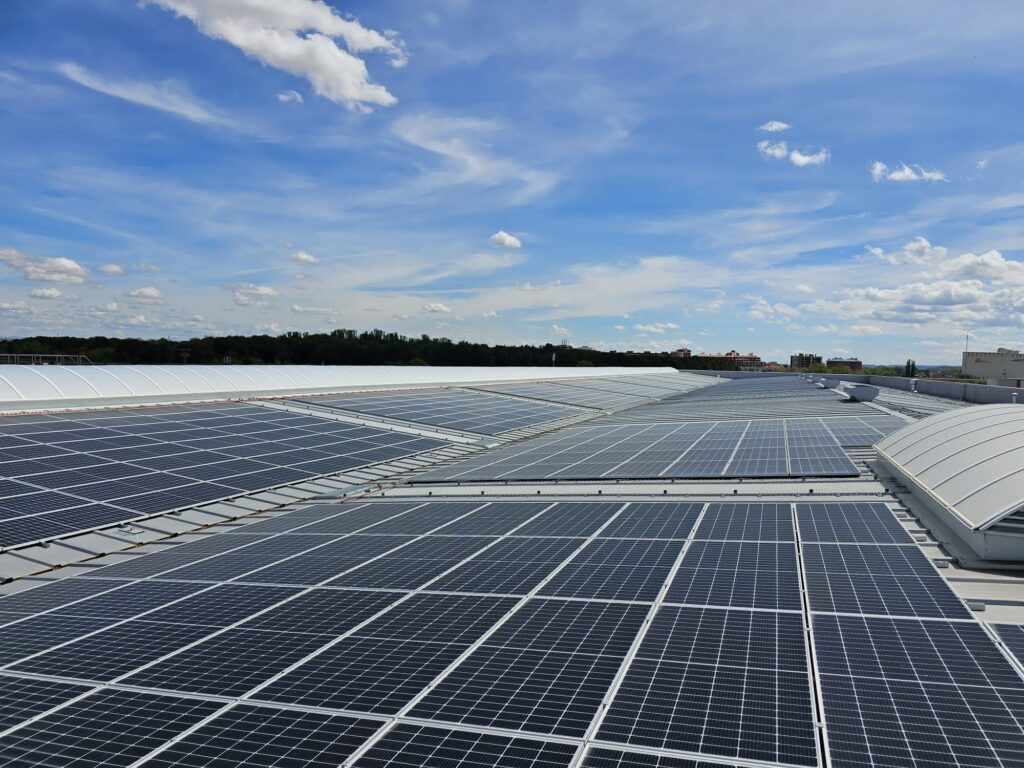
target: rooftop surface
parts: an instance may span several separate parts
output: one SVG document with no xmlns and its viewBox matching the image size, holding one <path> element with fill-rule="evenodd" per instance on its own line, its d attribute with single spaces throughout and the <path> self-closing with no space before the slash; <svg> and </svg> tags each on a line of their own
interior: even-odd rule
<svg viewBox="0 0 1024 768">
<path fill-rule="evenodd" d="M 0 569 L 10 578 L 0 598 L 0 764 L 52 766 L 494 766 L 550 768 L 1018 765 L 1024 742 L 1024 589 L 1017 571 L 964 569 L 907 496 L 875 472 L 874 444 L 926 414 L 963 408 L 957 402 L 885 389 L 875 403 L 856 403 L 795 376 L 728 380 L 658 371 L 617 376 L 597 368 L 586 376 L 552 382 L 542 370 L 500 381 L 438 387 L 443 374 L 412 389 L 310 396 L 305 390 L 242 403 L 227 399 L 90 410 L 57 410 L 1 417 Z"/>
</svg>

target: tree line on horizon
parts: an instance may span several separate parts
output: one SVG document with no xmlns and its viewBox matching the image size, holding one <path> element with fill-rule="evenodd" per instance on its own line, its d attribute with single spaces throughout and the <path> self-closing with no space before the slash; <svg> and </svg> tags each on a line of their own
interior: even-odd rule
<svg viewBox="0 0 1024 768">
<path fill-rule="evenodd" d="M 288 332 L 280 335 L 212 336 L 182 340 L 102 337 L 36 336 L 0 341 L 0 354 L 67 355 L 84 355 L 94 364 L 262 364 L 357 365 L 516 366 L 669 366 L 682 369 L 736 370 L 737 366 L 730 361 L 696 356 L 682 357 L 667 353 L 602 351 L 559 345 L 492 345 L 427 336 L 411 337 L 380 330 L 360 332 L 344 328 L 325 333 Z"/>
</svg>

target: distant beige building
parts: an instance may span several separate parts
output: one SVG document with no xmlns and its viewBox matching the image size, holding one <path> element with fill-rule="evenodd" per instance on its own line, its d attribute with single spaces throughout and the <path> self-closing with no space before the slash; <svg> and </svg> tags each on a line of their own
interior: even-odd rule
<svg viewBox="0 0 1024 768">
<path fill-rule="evenodd" d="M 963 374 L 969 378 L 978 378 L 985 379 L 989 385 L 1020 387 L 1024 382 L 1024 354 L 1017 350 L 1005 348 L 1000 348 L 995 352 L 964 351 L 962 361 Z"/>
<path fill-rule="evenodd" d="M 702 358 L 720 360 L 732 362 L 736 364 L 740 370 L 760 370 L 764 367 L 764 363 L 760 357 L 752 352 L 745 354 L 741 354 L 734 350 L 731 350 L 727 353 L 700 353 L 699 357 Z"/>
</svg>

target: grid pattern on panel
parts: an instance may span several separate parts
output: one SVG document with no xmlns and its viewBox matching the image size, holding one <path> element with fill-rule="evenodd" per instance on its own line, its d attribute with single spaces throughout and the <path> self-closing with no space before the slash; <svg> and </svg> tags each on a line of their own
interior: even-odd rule
<svg viewBox="0 0 1024 768">
<path fill-rule="evenodd" d="M 1001 640 L 1022 665 L 1024 663 L 1024 626 L 1018 625 L 998 624 L 994 626 Z"/>
<path fill-rule="evenodd" d="M 704 506 L 702 502 L 632 502 L 610 523 L 600 531 L 599 537 L 606 538 L 676 539 L 683 540 L 689 537 L 697 518 Z"/>
<path fill-rule="evenodd" d="M 452 596 L 418 595 L 389 611 L 272 683 L 258 694 L 261 700 L 312 706 L 330 707 L 377 714 L 393 714 L 407 703 L 466 650 L 515 604 L 511 599 Z"/>
<path fill-rule="evenodd" d="M 0 437 L 5 438 L 0 453 L 0 474 L 18 484 L 5 487 L 6 497 L 0 499 L 0 546 L 12 546 L 130 520 L 406 456 L 445 445 L 443 441 L 239 403 L 102 411 L 65 415 L 0 418 Z"/>
<path fill-rule="evenodd" d="M 855 476 L 859 472 L 827 429 L 784 428 L 781 423 L 744 421 L 715 423 L 591 425 L 574 427 L 481 453 L 456 463 L 417 474 L 416 481 L 525 480 L 625 478 L 632 479 L 779 476 Z"/>
<path fill-rule="evenodd" d="M 147 768 L 221 768 L 225 766 L 246 766 L 262 768 L 336 768 L 378 730 L 380 722 L 334 715 L 241 705 L 225 712 L 143 763 Z"/>
<path fill-rule="evenodd" d="M 671 603 L 724 606 L 798 611 L 802 609 L 800 580 L 795 546 L 790 543 L 773 543 L 694 541 L 684 556 L 679 569 L 668 589 L 666 601 Z"/>
<path fill-rule="evenodd" d="M 353 764 L 354 768 L 566 768 L 571 764 L 577 748 L 572 745 L 490 734 L 485 734 L 408 724 L 400 724 L 389 731 Z"/>
<path fill-rule="evenodd" d="M 970 613 L 923 553 L 915 546 L 901 546 L 803 543 L 802 547 L 810 606 L 813 611 L 824 612 L 913 616 L 963 619 L 970 618 Z"/>
<path fill-rule="evenodd" d="M 700 525 L 694 533 L 695 539 L 734 541 L 772 542 L 790 542 L 795 541 L 791 506 L 787 503 L 713 503 L 708 505 Z"/>
<path fill-rule="evenodd" d="M 538 382 L 534 383 L 513 383 L 483 386 L 474 388 L 479 391 L 499 393 L 537 400 L 596 409 L 620 408 L 642 402 L 645 398 L 635 394 L 626 394 L 595 389 L 573 386 L 560 382 Z"/>
<path fill-rule="evenodd" d="M 90 687 L 70 683 L 9 676 L 0 676 L 0 730 L 4 730 L 18 723 L 49 710 L 74 698 L 88 691 Z"/>
<path fill-rule="evenodd" d="M 879 502 L 829 502 L 809 504 L 803 503 L 796 505 L 797 519 L 801 534 L 801 540 L 805 542 L 885 544 L 914 544 L 913 539 L 886 504 Z"/>
<path fill-rule="evenodd" d="M 541 594 L 554 596 L 614 600 L 655 601 L 682 549 L 683 542 L 673 541 L 625 539 L 593 540 L 542 588 Z"/>
<path fill-rule="evenodd" d="M 581 544 L 578 540 L 563 538 L 520 537 L 503 539 L 490 548 L 482 551 L 471 560 L 462 564 L 430 585 L 431 590 L 461 592 L 478 592 L 500 594 L 527 594 L 563 562 Z"/>
<path fill-rule="evenodd" d="M 581 768 L 735 768 L 730 764 L 689 759 L 615 750 L 603 748 L 594 748 L 589 751 L 581 764 Z"/>
<path fill-rule="evenodd" d="M 558 421 L 581 413 L 563 406 L 510 398 L 479 391 L 451 389 L 415 390 L 308 398 L 304 402 L 346 411 L 368 414 L 456 430 L 493 435 L 524 427 Z"/>
<path fill-rule="evenodd" d="M 585 733 L 616 675 L 627 650 L 647 614 L 647 607 L 621 604 L 565 603 L 548 610 L 541 600 L 537 608 L 522 615 L 518 612 L 448 674 L 410 711 L 410 716 L 453 722 L 580 737 Z"/>
<path fill-rule="evenodd" d="M 219 709 L 220 703 L 120 690 L 101 690 L 25 725 L 0 738 L 0 753 L 8 765 L 70 768 L 117 767 L 128 766 L 154 749 Z"/>
<path fill-rule="evenodd" d="M 641 746 L 675 749 L 717 756 L 802 765 L 818 765 L 817 744 L 802 615 L 797 614 L 662 606 L 640 646 L 598 732 L 597 739 Z"/>
</svg>

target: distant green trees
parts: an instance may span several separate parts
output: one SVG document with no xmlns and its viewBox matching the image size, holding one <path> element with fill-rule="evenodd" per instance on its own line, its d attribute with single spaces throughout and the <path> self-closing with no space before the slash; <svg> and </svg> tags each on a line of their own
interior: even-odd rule
<svg viewBox="0 0 1024 768">
<path fill-rule="evenodd" d="M 916 362 L 912 359 L 908 359 L 905 364 L 903 376 L 908 377 L 915 377 L 917 374 L 917 367 Z"/>
<path fill-rule="evenodd" d="M 715 358 L 679 357 L 670 354 L 610 352 L 552 345 L 489 345 L 427 336 L 409 337 L 380 330 L 361 332 L 345 328 L 325 333 L 291 332 L 276 336 L 269 335 L 204 337 L 189 340 L 58 337 L 40 336 L 0 341 L 0 353 L 71 354 L 88 356 L 93 363 L 160 364 L 225 364 L 406 365 L 496 366 L 550 366 L 554 353 L 557 367 L 592 366 L 668 366 L 691 369 L 736 370 L 735 364 Z"/>
</svg>

